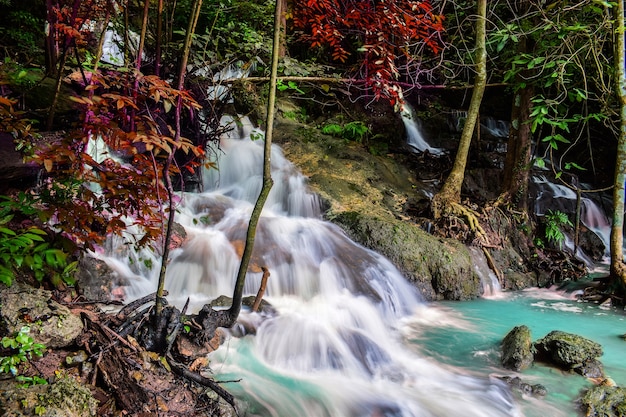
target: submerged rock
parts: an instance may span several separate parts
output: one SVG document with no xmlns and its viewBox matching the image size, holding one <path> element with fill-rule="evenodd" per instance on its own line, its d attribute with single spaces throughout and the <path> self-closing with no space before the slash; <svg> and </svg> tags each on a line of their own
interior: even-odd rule
<svg viewBox="0 0 626 417">
<path fill-rule="evenodd" d="M 519 377 L 504 376 L 499 378 L 508 384 L 513 388 L 516 389 L 525 395 L 529 395 L 541 397 L 547 395 L 547 391 L 546 387 L 540 384 L 530 384 L 525 382 Z"/>
<path fill-rule="evenodd" d="M 602 367 L 601 363 L 596 359 L 603 354 L 601 345 L 583 337 L 574 334 L 561 331 L 552 331 L 542 339 L 538 340 L 535 344 L 538 359 L 554 364 L 566 370 L 572 370 L 586 377 L 599 377 L 603 375 Z"/>
<path fill-rule="evenodd" d="M 503 367 L 516 371 L 520 371 L 529 368 L 532 364 L 534 360 L 534 347 L 532 342 L 530 329 L 527 326 L 523 325 L 514 327 L 505 337 L 502 343 L 502 356 L 501 360 Z"/>
<path fill-rule="evenodd" d="M 596 386 L 586 391 L 580 401 L 582 409 L 587 417 L 621 417 L 626 416 L 626 389 L 618 387 L 601 385 L 602 386 Z"/>
</svg>

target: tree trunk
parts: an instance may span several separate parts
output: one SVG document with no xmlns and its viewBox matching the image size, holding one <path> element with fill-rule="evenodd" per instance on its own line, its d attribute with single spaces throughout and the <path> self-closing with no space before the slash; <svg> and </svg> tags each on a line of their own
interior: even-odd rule
<svg viewBox="0 0 626 417">
<path fill-rule="evenodd" d="M 527 212 L 528 206 L 528 190 L 529 174 L 531 166 L 531 153 L 532 133 L 528 122 L 531 109 L 531 101 L 533 94 L 533 87 L 527 86 L 517 91 L 514 96 L 514 100 L 512 108 L 511 127 L 508 139 L 506 156 L 504 168 L 504 177 L 502 187 L 502 192 L 504 199 L 511 202 L 513 207 L 518 211 Z"/>
<path fill-rule="evenodd" d="M 613 217 L 610 240 L 611 267 L 610 272 L 616 292 L 623 299 L 626 287 L 626 268 L 623 255 L 623 229 L 626 170 L 626 81 L 625 64 L 626 66 L 624 23 L 624 0 L 617 1 L 615 28 L 615 66 L 617 74 L 617 90 L 620 106 L 620 115 L 621 119 L 616 158 L 613 197 Z"/>
<path fill-rule="evenodd" d="M 444 215 L 449 209 L 452 203 L 460 203 L 460 195 L 471 142 L 474 131 L 477 121 L 486 83 L 486 0 L 478 0 L 477 7 L 476 36 L 476 76 L 471 100 L 465 125 L 462 132 L 458 149 L 453 167 L 442 188 L 433 198 L 432 205 L 433 214 L 436 219 Z"/>
<path fill-rule="evenodd" d="M 273 181 L 271 175 L 271 147 L 272 143 L 276 93 L 278 60 L 279 56 L 281 29 L 282 1 L 277 1 L 275 6 L 274 27 L 274 33 L 272 53 L 272 60 L 266 123 L 266 128 L 264 148 L 263 183 L 261 190 L 254 207 L 248 227 L 245 244 L 232 298 L 232 305 L 226 312 L 226 323 L 221 325 L 227 327 L 232 327 L 236 321 L 240 312 L 243 295 L 243 291 L 249 264 L 253 251 L 257 225 L 265 202 L 273 185 Z"/>
<path fill-rule="evenodd" d="M 171 238 L 172 229 L 174 224 L 175 210 L 173 197 L 174 193 L 170 172 L 170 168 L 174 158 L 177 146 L 174 146 L 166 161 L 163 172 L 164 179 L 168 196 L 168 201 L 169 209 L 166 233 L 163 244 L 163 252 L 157 290 L 155 308 L 155 317 L 156 323 L 162 323 L 161 318 L 164 304 L 163 299 L 165 277 L 169 255 L 169 249 Z M 195 0 L 188 25 L 179 71 L 177 89 L 182 90 L 184 86 L 185 74 L 193 36 L 200 12 L 202 3 L 202 0 Z M 175 112 L 175 130 L 174 143 L 179 144 L 181 135 L 181 117 L 182 97 L 179 96 Z"/>
<path fill-rule="evenodd" d="M 160 71 L 162 55 L 163 28 L 163 18 L 164 0 L 158 0 L 157 13 L 157 31 L 156 36 L 155 59 L 155 75 L 160 76 Z"/>
<path fill-rule="evenodd" d="M 55 24 L 57 20 L 54 12 L 53 11 L 53 4 L 52 0 L 46 0 L 46 7 L 47 11 L 45 27 L 46 31 L 45 50 L 45 58 L 46 74 L 50 76 L 56 75 L 58 55 L 59 51 L 58 48 L 58 44 L 56 41 L 56 35 Z"/>
</svg>

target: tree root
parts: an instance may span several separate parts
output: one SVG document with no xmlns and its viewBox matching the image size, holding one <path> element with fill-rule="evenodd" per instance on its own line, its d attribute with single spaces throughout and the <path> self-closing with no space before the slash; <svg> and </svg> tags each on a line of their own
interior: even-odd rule
<svg viewBox="0 0 626 417">
<path fill-rule="evenodd" d="M 479 215 L 471 209 L 457 202 L 447 202 L 445 210 L 442 214 L 442 217 L 456 217 L 465 219 L 465 222 L 469 228 L 475 235 L 480 246 L 489 246 L 489 241 L 486 233 L 479 221 Z"/>
</svg>

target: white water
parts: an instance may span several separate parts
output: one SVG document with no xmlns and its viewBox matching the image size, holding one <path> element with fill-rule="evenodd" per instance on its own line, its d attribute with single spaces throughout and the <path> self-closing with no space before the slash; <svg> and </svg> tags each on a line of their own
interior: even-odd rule
<svg viewBox="0 0 626 417">
<path fill-rule="evenodd" d="M 430 146 L 424 137 L 421 131 L 421 123 L 412 107 L 407 103 L 405 103 L 401 113 L 407 136 L 407 144 L 417 152 L 428 152 L 434 155 L 441 155 L 444 151 L 443 149 Z"/>
<path fill-rule="evenodd" d="M 261 278 L 260 266 L 269 267 L 270 273 L 265 299 L 279 312 L 276 316 L 242 311 L 238 333 L 244 328 L 255 333 L 242 337 L 229 336 L 223 346 L 210 356 L 212 369 L 219 379 L 242 379 L 225 387 L 238 397 L 248 416 L 318 417 L 387 416 L 444 417 L 458 415 L 473 417 L 522 416 L 508 387 L 500 381 L 486 374 L 440 363 L 418 352 L 405 333 L 407 322 L 412 329 L 436 324 L 441 316 L 430 307 L 387 259 L 354 243 L 337 227 L 320 219 L 319 199 L 306 191 L 306 181 L 283 156 L 279 148 L 274 147 L 272 164 L 275 183 L 260 222 L 245 293 L 256 294 Z M 186 228 L 189 238 L 185 246 L 173 252 L 167 276 L 168 299 L 180 307 L 189 295 L 194 309 L 219 295 L 232 293 L 247 222 L 261 183 L 262 142 L 224 137 L 221 144 L 219 170 L 206 172 L 207 191 L 197 194 L 184 194 L 176 219 Z M 158 261 L 146 253 L 134 253 L 112 243 L 107 258 L 120 274 L 128 276 L 133 282 L 128 295 L 138 296 L 154 290 Z"/>
</svg>

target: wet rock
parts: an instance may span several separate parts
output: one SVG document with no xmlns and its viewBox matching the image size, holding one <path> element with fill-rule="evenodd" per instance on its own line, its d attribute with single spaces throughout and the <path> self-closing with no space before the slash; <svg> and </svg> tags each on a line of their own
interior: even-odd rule
<svg viewBox="0 0 626 417">
<path fill-rule="evenodd" d="M 588 378 L 602 378 L 604 375 L 604 371 L 602 363 L 596 359 L 591 359 L 586 361 L 579 366 L 574 369 L 576 372 Z"/>
<path fill-rule="evenodd" d="M 519 377 L 504 376 L 499 378 L 508 384 L 513 388 L 516 389 L 525 395 L 529 395 L 541 397 L 547 395 L 547 391 L 546 387 L 540 384 L 530 384 L 525 382 Z"/>
<path fill-rule="evenodd" d="M 587 417 L 621 417 L 626 416 L 626 389 L 618 387 L 601 385 L 593 387 L 586 391 L 580 401 L 582 409 Z"/>
<path fill-rule="evenodd" d="M 583 337 L 570 333 L 559 331 L 553 331 L 535 343 L 535 347 L 537 351 L 537 359 L 552 363 L 566 370 L 572 370 L 584 376 L 597 377 L 598 369 L 601 369 L 601 365 L 597 358 L 603 354 L 601 345 Z"/>
<path fill-rule="evenodd" d="M 7 288 L 0 292 L 0 320 L 5 331 L 10 334 L 17 332 L 25 325 L 31 328 L 30 334 L 36 343 L 41 343 L 50 348 L 58 348 L 70 345 L 83 331 L 83 324 L 79 317 L 71 313 L 68 308 L 52 300 L 50 291 L 38 289 L 16 283 L 11 287 Z"/>
<path fill-rule="evenodd" d="M 86 299 L 92 301 L 106 301 L 111 300 L 113 289 L 120 286 L 125 285 L 125 281 L 112 269 L 103 261 L 89 256 L 83 256 L 79 261 L 77 271 L 75 275 L 77 291 Z"/>
<path fill-rule="evenodd" d="M 502 343 L 502 356 L 501 360 L 503 367 L 516 371 L 520 371 L 529 368 L 532 364 L 534 360 L 534 348 L 532 342 L 530 329 L 527 326 L 523 325 L 514 327 L 505 337 Z"/>
</svg>

